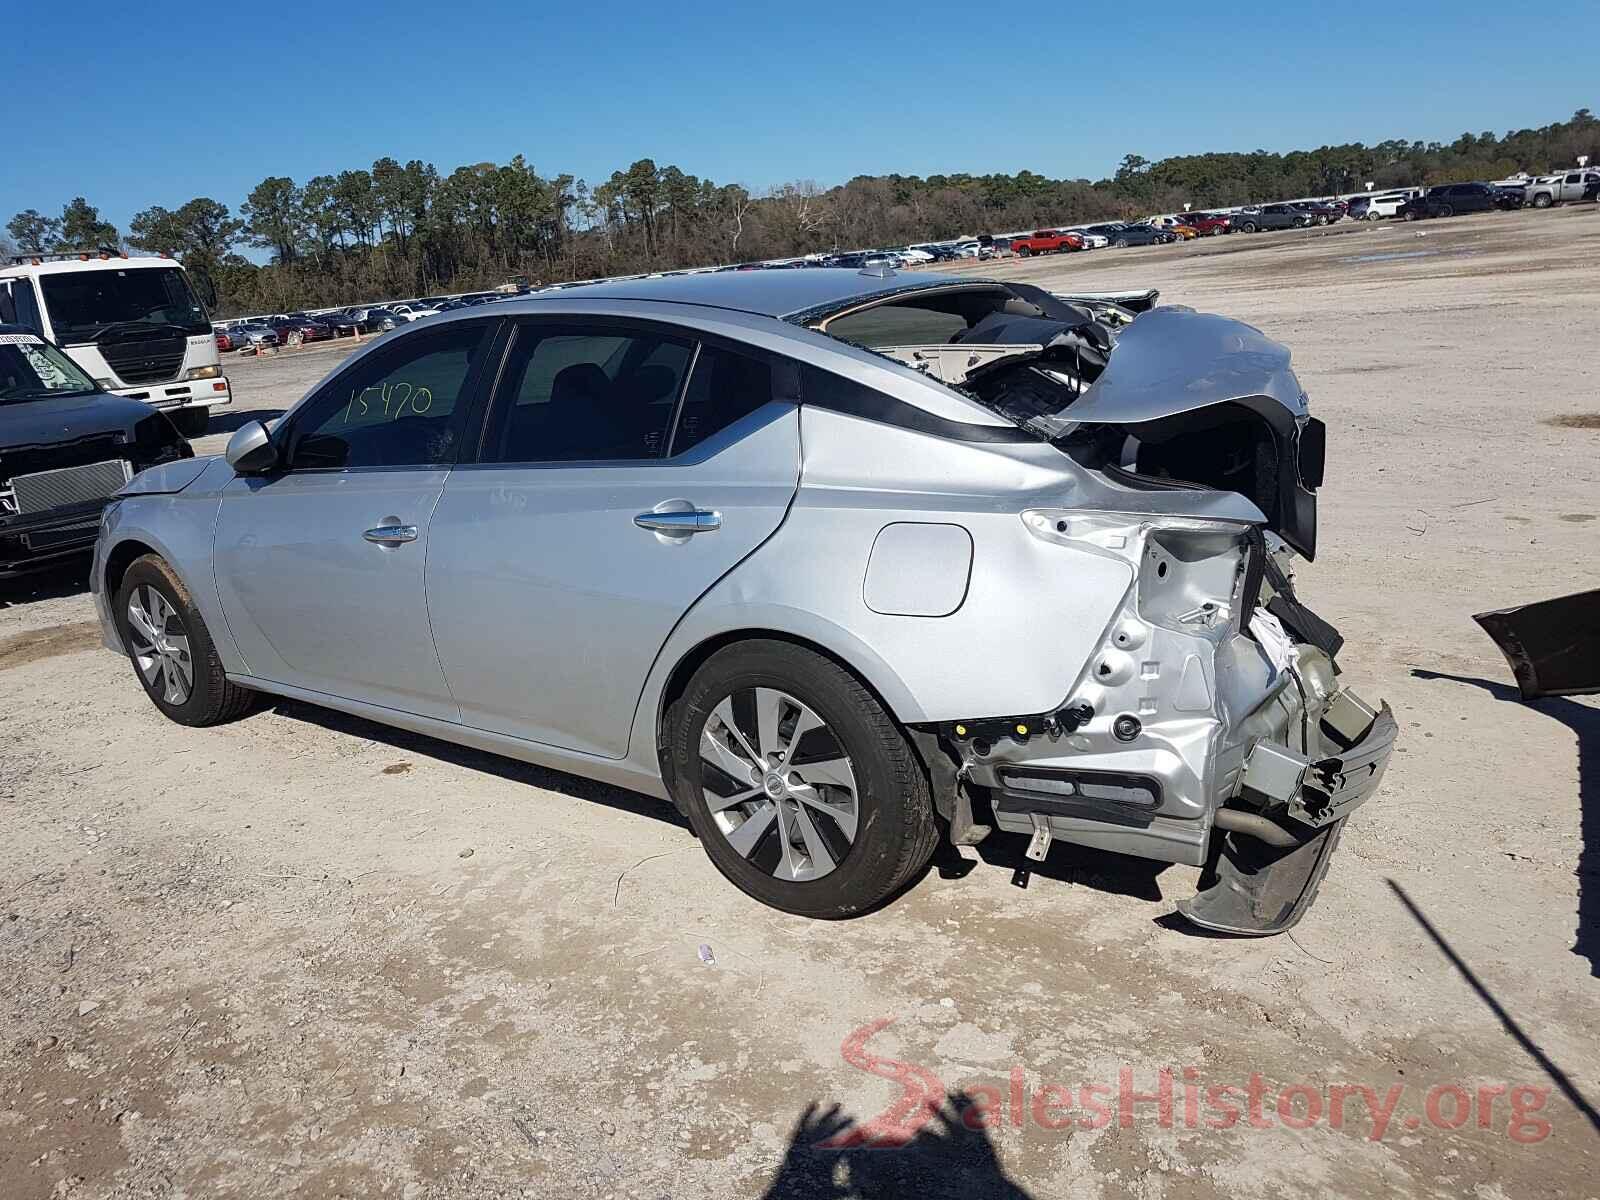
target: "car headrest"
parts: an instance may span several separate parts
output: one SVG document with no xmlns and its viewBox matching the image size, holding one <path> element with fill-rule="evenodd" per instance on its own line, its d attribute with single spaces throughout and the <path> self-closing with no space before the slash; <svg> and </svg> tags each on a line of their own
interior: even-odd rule
<svg viewBox="0 0 1600 1200">
<path fill-rule="evenodd" d="M 609 393 L 610 381 L 601 366 L 591 363 L 579 363 L 563 368 L 552 381 L 551 402 L 555 405 L 575 405 L 590 406 L 600 402 Z"/>
</svg>

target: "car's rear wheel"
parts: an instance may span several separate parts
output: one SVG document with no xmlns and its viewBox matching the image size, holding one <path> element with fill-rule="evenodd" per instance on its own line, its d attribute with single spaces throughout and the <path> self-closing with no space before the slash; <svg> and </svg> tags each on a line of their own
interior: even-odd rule
<svg viewBox="0 0 1600 1200">
<path fill-rule="evenodd" d="M 769 906 L 809 917 L 840 918 L 866 911 L 896 893 L 931 857 L 937 835 L 926 777 L 902 730 L 863 683 L 833 661 L 809 649 L 774 640 L 751 640 L 717 651 L 698 669 L 665 717 L 666 752 L 675 796 L 716 867 L 740 889 Z"/>
<path fill-rule="evenodd" d="M 257 694 L 227 680 L 208 630 L 189 593 L 168 564 L 157 555 L 145 555 L 129 566 L 116 592 L 114 614 L 123 641 L 140 682 L 153 703 L 171 720 L 189 726 L 213 725 L 239 717 L 250 709 Z"/>
</svg>

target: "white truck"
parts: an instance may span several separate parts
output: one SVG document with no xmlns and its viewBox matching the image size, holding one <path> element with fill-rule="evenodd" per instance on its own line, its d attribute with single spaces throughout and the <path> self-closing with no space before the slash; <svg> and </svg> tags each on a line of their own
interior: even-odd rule
<svg viewBox="0 0 1600 1200">
<path fill-rule="evenodd" d="M 165 410 L 186 438 L 205 433 L 211 406 L 231 404 L 231 387 L 222 370 L 211 321 L 180 264 L 167 257 L 131 257 L 119 251 L 100 249 L 93 251 L 18 255 L 0 269 L 0 323 L 22 325 L 57 345 L 106 390 Z"/>
<path fill-rule="evenodd" d="M 1538 208 L 1546 208 L 1556 204 L 1582 201 L 1590 188 L 1600 183 L 1600 170 L 1593 168 L 1577 168 L 1563 173 L 1539 177 L 1526 184 L 1524 205 Z"/>
</svg>

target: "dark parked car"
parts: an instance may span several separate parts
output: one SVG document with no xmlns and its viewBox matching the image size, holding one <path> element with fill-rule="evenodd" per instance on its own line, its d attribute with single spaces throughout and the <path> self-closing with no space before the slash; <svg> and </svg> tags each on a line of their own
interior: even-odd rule
<svg viewBox="0 0 1600 1200">
<path fill-rule="evenodd" d="M 279 345 L 295 346 L 308 342 L 331 339 L 334 335 L 331 328 L 318 319 L 305 316 L 288 316 L 274 319 L 268 323 L 277 336 Z"/>
<path fill-rule="evenodd" d="M 143 402 L 107 393 L 56 347 L 22 326 L 0 324 L 0 579 L 43 568 L 92 549 L 106 499 L 144 468 L 194 455 L 167 415 Z"/>
<path fill-rule="evenodd" d="M 1431 217 L 1448 217 L 1466 213 L 1508 209 L 1520 206 L 1520 201 L 1512 194 L 1489 183 L 1471 182 L 1434 186 L 1419 197 L 1413 198 L 1400 206 L 1397 215 L 1407 220 L 1414 220 Z"/>
<path fill-rule="evenodd" d="M 1308 214 L 1312 218 L 1311 225 L 1326 225 L 1336 222 L 1346 215 L 1347 207 L 1324 201 L 1311 200 L 1296 202 L 1289 206 Z"/>
<path fill-rule="evenodd" d="M 1087 232 L 1106 236 L 1112 248 L 1166 244 L 1176 241 L 1179 235 L 1171 233 L 1157 227 L 1143 224 L 1113 224 L 1090 226 Z"/>
<path fill-rule="evenodd" d="M 1276 203 L 1254 208 L 1243 209 L 1232 217 L 1232 225 L 1235 230 L 1247 233 L 1252 233 L 1263 230 L 1278 230 L 1310 226 L 1313 222 L 1313 215 L 1286 203 Z"/>
</svg>

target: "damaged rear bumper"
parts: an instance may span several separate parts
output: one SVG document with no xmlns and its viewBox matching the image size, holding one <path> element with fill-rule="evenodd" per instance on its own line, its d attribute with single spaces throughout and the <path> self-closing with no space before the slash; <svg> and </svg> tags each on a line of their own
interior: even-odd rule
<svg viewBox="0 0 1600 1200">
<path fill-rule="evenodd" d="M 1212 856 L 1196 897 L 1178 903 L 1179 912 L 1191 922 L 1206 929 L 1247 936 L 1262 936 L 1283 932 L 1297 923 L 1312 904 L 1349 815 L 1376 792 L 1396 740 L 1399 725 L 1385 703 L 1366 733 L 1348 749 L 1313 763 L 1297 793 L 1282 816 L 1226 808 L 1217 814 Z M 1271 826 L 1266 835 L 1242 820 L 1237 828 L 1225 828 L 1228 813 L 1241 813 Z M 1333 737 L 1324 721 L 1322 734 Z"/>
<path fill-rule="evenodd" d="M 1030 837 L 1028 857 L 1042 862 L 1053 840 L 1206 868 L 1201 894 L 1179 910 L 1198 926 L 1240 934 L 1272 934 L 1292 926 L 1309 907 L 1347 817 L 1376 793 L 1393 748 L 1398 726 L 1387 705 L 1373 708 L 1343 687 L 1333 660 L 1343 642 L 1336 631 L 1298 601 L 1286 571 L 1287 549 L 1270 550 L 1258 531 L 1211 520 L 1153 518 L 1133 521 L 1050 512 L 1027 517 L 1040 536 L 1115 552 L 1137 566 L 1131 588 L 1062 706 L 1053 713 L 949 723 L 936 730 L 956 767 L 942 812 L 950 821 L 953 842 L 976 842 L 993 828 Z"/>
</svg>

